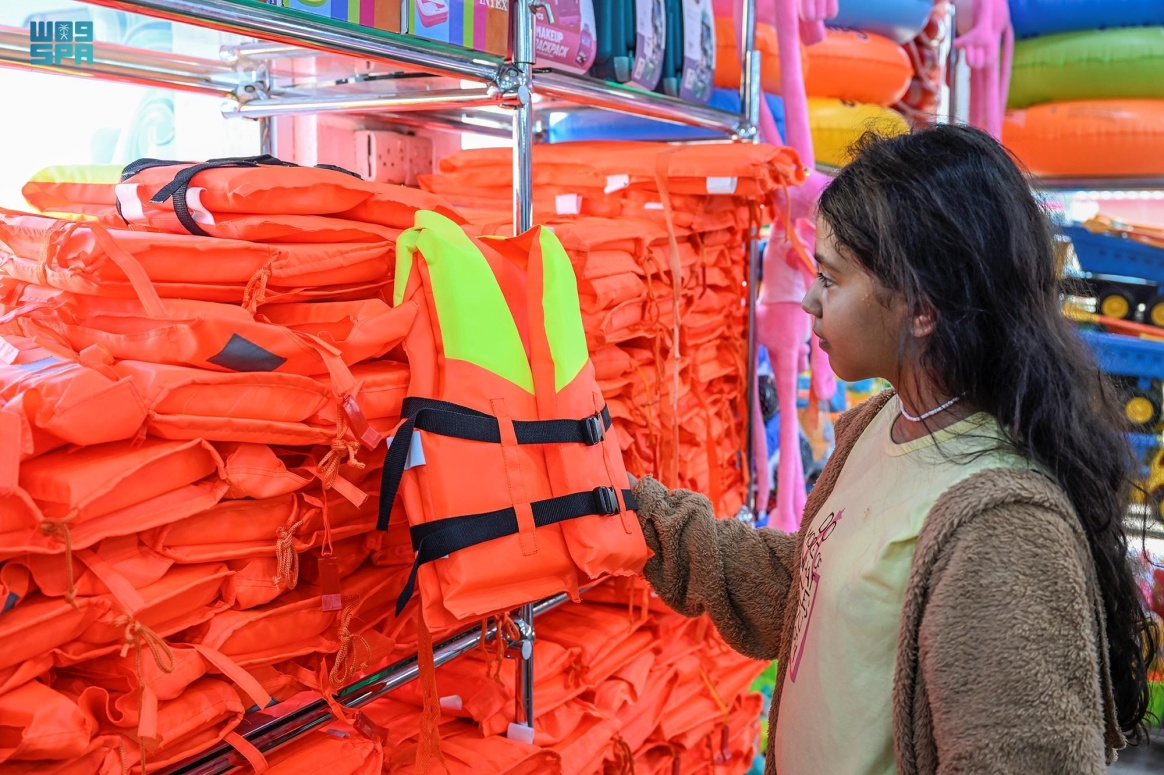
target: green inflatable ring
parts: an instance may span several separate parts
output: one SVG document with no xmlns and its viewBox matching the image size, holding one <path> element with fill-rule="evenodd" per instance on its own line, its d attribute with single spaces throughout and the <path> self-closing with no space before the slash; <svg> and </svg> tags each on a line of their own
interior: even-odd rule
<svg viewBox="0 0 1164 775">
<path fill-rule="evenodd" d="M 1022 108 L 1043 103 L 1099 99 L 1164 98 L 1164 27 L 1133 27 L 1049 35 L 1016 42 L 1008 104 L 1010 108 Z"/>
</svg>

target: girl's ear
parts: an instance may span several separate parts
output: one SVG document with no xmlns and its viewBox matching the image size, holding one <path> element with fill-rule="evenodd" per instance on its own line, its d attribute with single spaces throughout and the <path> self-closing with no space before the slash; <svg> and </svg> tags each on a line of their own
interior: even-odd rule
<svg viewBox="0 0 1164 775">
<path fill-rule="evenodd" d="M 910 333 L 914 338 L 921 339 L 926 337 L 933 333 L 936 327 L 937 319 L 937 314 L 933 307 L 927 304 L 922 307 L 922 309 L 913 316 L 910 322 Z"/>
</svg>

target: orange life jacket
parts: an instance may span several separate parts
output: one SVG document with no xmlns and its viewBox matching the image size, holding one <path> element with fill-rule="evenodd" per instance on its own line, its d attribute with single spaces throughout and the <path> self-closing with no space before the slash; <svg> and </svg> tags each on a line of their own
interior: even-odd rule
<svg viewBox="0 0 1164 775">
<path fill-rule="evenodd" d="M 512 239 L 472 239 L 450 219 L 424 211 L 399 241 L 394 303 L 416 302 L 421 309 L 404 343 L 411 369 L 408 397 L 385 463 L 378 526 L 385 529 L 398 490 L 403 497 L 416 554 L 412 575 L 397 604 L 400 613 L 419 579 L 425 621 L 437 625 L 481 616 L 562 591 L 576 594 L 580 581 L 637 572 L 649 556 L 629 493 L 620 450 L 585 345 L 575 279 L 568 257 L 550 231 L 538 228 Z"/>
<path fill-rule="evenodd" d="M 33 175 L 22 188 L 21 192 L 27 202 L 42 212 L 56 212 L 86 214 L 95 216 L 114 211 L 116 200 L 114 188 L 122 171 L 121 165 L 67 165 L 46 167 Z"/>
<path fill-rule="evenodd" d="M 141 297 L 143 284 L 150 283 L 158 296 L 168 298 L 241 303 L 251 309 L 279 293 L 286 299 L 345 294 L 352 288 L 387 278 L 390 270 L 391 233 L 372 241 L 338 243 L 265 243 L 200 236 L 106 228 L 95 223 L 71 221 L 11 211 L 0 211 L 0 267 L 5 273 L 22 280 L 78 293 L 125 298 Z"/>
</svg>

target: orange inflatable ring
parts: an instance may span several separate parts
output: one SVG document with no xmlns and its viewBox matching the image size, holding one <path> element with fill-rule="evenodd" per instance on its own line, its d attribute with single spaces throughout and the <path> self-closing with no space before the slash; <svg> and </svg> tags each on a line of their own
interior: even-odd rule
<svg viewBox="0 0 1164 775">
<path fill-rule="evenodd" d="M 807 56 L 809 64 L 805 81 L 807 96 L 837 99 L 888 106 L 895 104 L 906 94 L 915 72 L 907 52 L 894 41 L 873 33 L 844 29 L 829 29 L 825 40 L 808 48 Z"/>
<path fill-rule="evenodd" d="M 824 98 L 808 98 L 808 105 L 810 128 L 817 162 L 837 167 L 845 166 L 851 159 L 850 148 L 866 131 L 874 131 L 883 136 L 894 136 L 907 133 L 910 129 L 907 120 L 900 114 L 888 107 L 872 104 Z"/>
<path fill-rule="evenodd" d="M 739 89 L 741 72 L 734 25 L 730 18 L 716 18 L 716 67 L 714 75 L 714 84 L 716 88 L 731 89 Z M 774 26 L 758 23 L 756 27 L 756 48 L 761 54 L 761 64 L 763 91 L 772 94 L 782 94 L 780 74 L 778 37 Z M 802 66 L 807 74 L 809 60 L 805 53 L 805 47 L 801 46 Z"/>
<path fill-rule="evenodd" d="M 1034 175 L 1047 177 L 1063 176 L 1104 177 L 1131 176 L 1140 177 L 1164 175 L 1164 100 L 1142 99 L 1138 100 L 1098 100 L 1052 103 L 1007 112 L 1002 140 Z"/>
</svg>

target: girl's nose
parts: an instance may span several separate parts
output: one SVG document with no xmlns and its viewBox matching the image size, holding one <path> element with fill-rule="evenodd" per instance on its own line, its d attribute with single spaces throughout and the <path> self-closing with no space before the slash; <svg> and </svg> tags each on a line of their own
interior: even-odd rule
<svg viewBox="0 0 1164 775">
<path fill-rule="evenodd" d="M 803 310 L 812 316 L 817 318 L 821 317 L 821 310 L 819 289 L 820 283 L 818 279 L 812 284 L 802 300 L 801 305 Z"/>
</svg>

